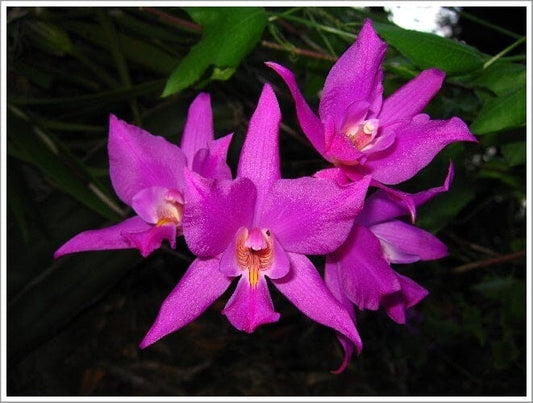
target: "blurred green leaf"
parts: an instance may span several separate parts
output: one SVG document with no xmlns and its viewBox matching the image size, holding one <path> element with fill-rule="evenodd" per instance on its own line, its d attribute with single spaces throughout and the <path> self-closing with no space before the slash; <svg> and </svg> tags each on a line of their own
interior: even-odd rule
<svg viewBox="0 0 533 403">
<path fill-rule="evenodd" d="M 32 32 L 31 39 L 37 45 L 44 49 L 60 55 L 72 53 L 73 45 L 67 33 L 61 28 L 51 23 L 37 20 L 29 22 L 28 26 Z"/>
<path fill-rule="evenodd" d="M 473 82 L 475 84 L 487 88 L 499 96 L 502 96 L 512 90 L 525 86 L 526 82 L 526 70 L 524 65 L 511 63 L 495 63 L 475 76 Z"/>
<path fill-rule="evenodd" d="M 427 33 L 411 30 L 407 30 L 391 24 L 373 23 L 374 27 L 379 34 L 387 43 L 395 48 L 401 53 L 413 61 L 419 68 L 424 69 L 433 67 L 437 67 L 451 74 L 469 72 L 481 68 L 486 57 L 476 49 L 453 40 L 438 36 L 434 34 Z"/>
<path fill-rule="evenodd" d="M 521 178 L 518 178 L 514 173 L 510 171 L 508 166 L 502 161 L 493 160 L 485 163 L 478 173 L 478 178 L 485 178 L 496 179 L 506 184 L 514 189 L 520 190 L 524 188 L 524 184 Z"/>
<path fill-rule="evenodd" d="M 162 95 L 164 97 L 171 95 L 184 89 L 198 81 L 209 66 L 213 65 L 221 69 L 226 69 L 226 73 L 231 72 L 230 68 L 236 68 L 241 61 L 253 48 L 259 40 L 267 22 L 267 17 L 263 8 L 245 7 L 247 8 L 185 8 L 191 18 L 203 28 L 202 38 L 191 50 L 177 67 L 172 71 Z M 224 74 L 223 79 L 229 78 L 228 74 Z M 218 78 L 216 74 L 214 78 Z"/>
<path fill-rule="evenodd" d="M 520 141 L 518 142 L 514 142 L 501 145 L 501 150 L 502 154 L 509 166 L 515 166 L 522 165 L 526 163 L 526 141 Z"/>
<path fill-rule="evenodd" d="M 12 113 L 8 115 L 8 141 L 15 146 L 19 153 L 23 153 L 25 161 L 30 163 L 39 168 L 46 175 L 62 190 L 78 200 L 104 217 L 111 219 L 117 219 L 117 214 L 92 191 L 90 190 L 89 183 L 85 183 L 73 172 L 72 168 L 65 165 L 52 150 L 54 146 L 45 142 L 35 131 L 35 128 L 18 116 Z"/>
<path fill-rule="evenodd" d="M 137 64 L 145 67 L 157 73 L 168 75 L 179 61 L 161 50 L 156 46 L 142 40 L 136 39 L 118 32 L 116 40 L 120 43 L 122 53 L 124 54 L 125 58 Z M 105 32 L 99 25 L 76 21 L 64 22 L 64 27 L 70 32 L 74 33 L 87 40 L 101 47 L 111 50 L 112 47 Z"/>
<path fill-rule="evenodd" d="M 524 86 L 500 96 L 496 97 L 484 103 L 477 117 L 470 127 L 473 133 L 479 135 L 520 127 L 525 125 L 526 117 L 526 88 Z"/>
<path fill-rule="evenodd" d="M 484 345 L 486 341 L 487 337 L 486 331 L 483 326 L 481 310 L 478 307 L 466 305 L 462 310 L 463 331 L 472 334 L 478 341 L 480 345 Z"/>
<path fill-rule="evenodd" d="M 114 104 L 122 101 L 126 101 L 133 97 L 147 94 L 159 91 L 164 84 L 164 80 L 156 80 L 154 81 L 148 81 L 138 85 L 122 87 L 93 94 L 69 97 L 47 98 L 12 98 L 8 101 L 14 105 L 29 106 L 39 106 L 51 108 L 62 111 L 69 110 L 85 111 L 90 108 L 107 109 L 110 104 Z"/>
<path fill-rule="evenodd" d="M 492 351 L 494 359 L 494 368 L 501 370 L 507 368 L 517 358 L 519 353 L 518 348 L 510 331 L 507 328 L 504 332 L 503 338 L 499 340 L 494 340 L 492 343 Z"/>
</svg>

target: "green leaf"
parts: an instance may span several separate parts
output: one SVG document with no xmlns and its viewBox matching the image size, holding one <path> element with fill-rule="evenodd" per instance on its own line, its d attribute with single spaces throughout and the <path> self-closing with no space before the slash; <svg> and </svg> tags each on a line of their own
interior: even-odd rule
<svg viewBox="0 0 533 403">
<path fill-rule="evenodd" d="M 525 86 L 526 82 L 526 73 L 525 66 L 520 64 L 506 63 L 495 63 L 486 69 L 474 79 L 473 83 L 490 90 L 499 96 L 503 95 L 514 89 Z"/>
<path fill-rule="evenodd" d="M 485 102 L 476 118 L 470 127 L 471 131 L 475 134 L 479 135 L 501 131 L 523 126 L 525 125 L 526 117 L 526 90 L 524 85 L 515 90 L 502 95 Z"/>
<path fill-rule="evenodd" d="M 28 35 L 34 43 L 44 49 L 60 55 L 69 54 L 73 51 L 73 46 L 67 33 L 62 28 L 50 23 L 42 21 L 30 21 L 28 24 L 29 29 L 32 31 L 32 35 Z"/>
<path fill-rule="evenodd" d="M 12 143 L 20 153 L 24 156 L 24 160 L 36 166 L 59 188 L 104 217 L 115 220 L 118 215 L 91 190 L 88 183 L 84 183 L 81 178 L 74 173 L 72 169 L 63 163 L 58 157 L 58 153 L 57 149 L 53 150 L 54 145 L 46 143 L 46 140 L 39 136 L 32 126 L 14 114 L 10 113 L 8 120 L 8 138 L 10 143 L 8 146 L 8 150 Z"/>
<path fill-rule="evenodd" d="M 515 166 L 522 165 L 526 163 L 526 141 L 520 141 L 518 142 L 514 142 L 501 145 L 501 151 L 503 156 L 509 165 L 510 166 Z"/>
<path fill-rule="evenodd" d="M 137 64 L 145 67 L 157 73 L 165 74 L 169 74 L 179 61 L 152 44 L 120 33 L 117 36 L 117 40 L 120 45 L 125 58 Z M 86 23 L 78 21 L 72 21 L 63 23 L 64 28 L 101 47 L 111 50 L 112 47 L 104 30 L 98 25 Z"/>
<path fill-rule="evenodd" d="M 486 56 L 474 48 L 460 43 L 456 41 L 442 37 L 433 34 L 404 29 L 390 24 L 374 23 L 373 25 L 379 34 L 387 43 L 395 48 L 401 53 L 413 61 L 419 68 L 424 69 L 433 67 L 437 67 L 450 74 L 463 73 L 472 71 L 481 68 L 485 60 Z"/>
<path fill-rule="evenodd" d="M 200 40 L 191 50 L 174 70 L 168 80 L 162 96 L 165 97 L 178 92 L 198 81 L 209 66 L 213 65 L 227 72 L 231 72 L 228 68 L 236 68 L 244 57 L 250 52 L 259 40 L 268 20 L 263 8 L 245 7 L 247 8 L 185 8 L 194 21 L 202 26 L 203 32 Z M 227 79 L 229 75 L 225 74 L 222 79 Z"/>
<path fill-rule="evenodd" d="M 138 85 L 130 86 L 126 86 L 107 91 L 91 94 L 78 96 L 55 98 L 13 98 L 9 99 L 10 103 L 16 105 L 39 106 L 52 108 L 63 112 L 66 110 L 75 110 L 81 112 L 86 111 L 91 108 L 108 110 L 109 105 L 115 104 L 123 101 L 127 101 L 134 97 L 160 91 L 164 83 L 163 80 L 157 80 L 153 81 L 148 81 Z"/>
</svg>

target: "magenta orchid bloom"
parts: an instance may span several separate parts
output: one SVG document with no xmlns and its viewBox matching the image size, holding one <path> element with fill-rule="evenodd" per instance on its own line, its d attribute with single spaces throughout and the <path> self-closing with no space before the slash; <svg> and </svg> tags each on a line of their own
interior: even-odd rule
<svg viewBox="0 0 533 403">
<path fill-rule="evenodd" d="M 251 118 L 247 135 L 242 149 L 236 180 L 214 180 L 186 171 L 187 191 L 183 222 L 184 237 L 190 249 L 198 258 L 193 262 L 177 285 L 163 303 L 155 322 L 141 343 L 143 348 L 186 325 L 197 317 L 225 292 L 234 278 L 238 277 L 237 287 L 222 312 L 236 329 L 251 333 L 260 325 L 277 321 L 281 315 L 274 310 L 266 278 L 300 310 L 310 318 L 339 332 L 360 351 L 362 344 L 352 319 L 344 307 L 327 288 L 318 272 L 306 254 L 324 254 L 334 251 L 343 243 L 351 228 L 355 217 L 361 210 L 370 179 L 366 177 L 347 186 L 341 186 L 329 179 L 306 177 L 295 179 L 281 179 L 278 145 L 278 137 L 281 114 L 272 87 L 265 85 L 256 110 Z"/>
<path fill-rule="evenodd" d="M 68 241 L 55 252 L 54 257 L 58 258 L 66 254 L 82 251 L 137 248 L 145 258 L 165 240 L 175 249 L 176 237 L 182 235 L 182 222 L 184 199 L 184 171 L 185 167 L 207 177 L 216 178 L 231 178 L 231 171 L 225 161 L 232 134 L 214 141 L 214 135 L 210 97 L 207 93 L 200 93 L 190 107 L 181 142 L 181 148 L 166 141 L 163 137 L 155 136 L 140 128 L 129 124 L 111 114 L 108 147 L 111 182 L 119 198 L 134 210 L 137 215 L 110 227 L 82 232 Z"/>
<path fill-rule="evenodd" d="M 406 310 L 420 302 L 429 292 L 408 277 L 398 274 L 389 264 L 405 264 L 423 260 L 433 260 L 447 256 L 447 248 L 443 243 L 430 233 L 396 218 L 410 213 L 400 201 L 391 199 L 390 194 L 381 189 L 367 199 L 364 209 L 356 219 L 349 235 L 344 244 L 334 252 L 326 256 L 325 281 L 331 291 L 346 308 L 355 321 L 354 303 L 360 310 L 377 310 L 381 305 L 390 318 L 401 325 L 406 323 Z M 416 207 L 423 204 L 438 194 L 447 191 L 453 176 L 453 168 L 450 163 L 448 175 L 442 186 L 410 195 Z M 342 335 L 337 335 L 345 351 L 345 360 L 337 372 L 343 372 L 353 352 L 353 344 Z"/>
<path fill-rule="evenodd" d="M 271 62 L 265 63 L 279 74 L 287 85 L 293 97 L 299 122 L 303 131 L 317 151 L 328 161 L 341 168 L 343 173 L 352 180 L 357 180 L 363 175 L 371 175 L 373 179 L 372 185 L 381 187 L 400 183 L 409 179 L 430 162 L 439 151 L 452 142 L 461 141 L 476 141 L 465 123 L 457 117 L 446 120 L 430 120 L 428 115 L 420 113 L 441 87 L 446 73 L 434 68 L 426 70 L 399 89 L 383 102 L 382 64 L 387 46 L 377 35 L 370 20 L 366 20 L 354 44 L 348 48 L 331 69 L 325 81 L 317 117 L 307 103 L 298 87 L 293 73 L 281 65 Z"/>
</svg>

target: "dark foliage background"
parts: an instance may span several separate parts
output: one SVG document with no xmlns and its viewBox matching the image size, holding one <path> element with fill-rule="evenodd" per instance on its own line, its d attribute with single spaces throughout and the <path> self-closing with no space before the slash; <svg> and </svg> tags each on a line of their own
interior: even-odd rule
<svg viewBox="0 0 533 403">
<path fill-rule="evenodd" d="M 115 8 L 9 7 L 7 16 L 8 52 L 8 214 L 7 271 L 8 395 L 381 395 L 524 395 L 526 391 L 526 248 L 525 7 L 463 8 L 452 30 L 462 42 L 418 34 L 392 26 L 382 8 L 276 8 L 236 10 L 133 7 Z M 109 225 L 129 214 L 114 194 L 109 181 L 106 149 L 108 116 L 111 112 L 173 142 L 179 141 L 188 105 L 200 90 L 211 93 L 217 136 L 235 132 L 229 160 L 234 169 L 246 127 L 265 81 L 273 83 L 283 111 L 281 138 L 282 171 L 287 178 L 310 174 L 325 165 L 301 133 L 286 86 L 262 63 L 271 59 L 292 68 L 311 103 L 316 106 L 323 81 L 335 59 L 352 43 L 366 16 L 373 19 L 389 46 L 384 64 L 387 95 L 431 63 L 448 72 L 445 85 L 426 110 L 434 118 L 463 117 L 481 142 L 476 145 L 455 144 L 447 148 L 418 176 L 400 187 L 407 191 L 421 190 L 442 183 L 449 159 L 455 161 L 456 177 L 451 190 L 420 209 L 417 224 L 437 234 L 449 246 L 450 256 L 437 262 L 423 262 L 396 268 L 430 290 L 430 295 L 412 310 L 407 326 L 396 325 L 382 312 L 360 312 L 357 325 L 366 347 L 342 375 L 330 375 L 343 356 L 333 332 L 308 320 L 272 288 L 275 306 L 282 315 L 279 323 L 259 328 L 252 336 L 236 331 L 220 313 L 229 292 L 193 323 L 143 351 L 136 347 L 156 316 L 160 304 L 179 279 L 192 258 L 182 240 L 175 252 L 165 247 L 143 260 L 137 251 L 86 252 L 53 261 L 52 253 L 65 241 L 82 230 Z M 237 45 L 223 48 L 218 41 L 228 37 Z"/>
</svg>

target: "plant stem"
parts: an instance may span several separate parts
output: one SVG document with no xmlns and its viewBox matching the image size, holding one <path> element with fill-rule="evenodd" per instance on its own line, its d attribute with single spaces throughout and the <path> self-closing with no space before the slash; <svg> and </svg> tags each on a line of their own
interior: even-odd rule
<svg viewBox="0 0 533 403">
<path fill-rule="evenodd" d="M 523 36 L 512 44 L 493 57 L 489 60 L 483 65 L 483 69 L 485 69 L 516 47 L 522 43 L 525 42 L 526 38 L 527 37 Z"/>
<path fill-rule="evenodd" d="M 525 256 L 526 250 L 521 251 L 512 253 L 504 255 L 467 264 L 455 267 L 452 271 L 454 273 L 461 273 L 472 270 L 478 268 L 485 267 L 500 263 L 511 261 Z"/>
<path fill-rule="evenodd" d="M 326 60 L 335 61 L 338 59 L 333 56 L 309 50 L 293 47 L 289 48 L 279 44 L 273 42 L 262 40 L 261 45 L 267 48 L 284 51 L 300 55 L 318 59 L 322 59 Z"/>
</svg>

